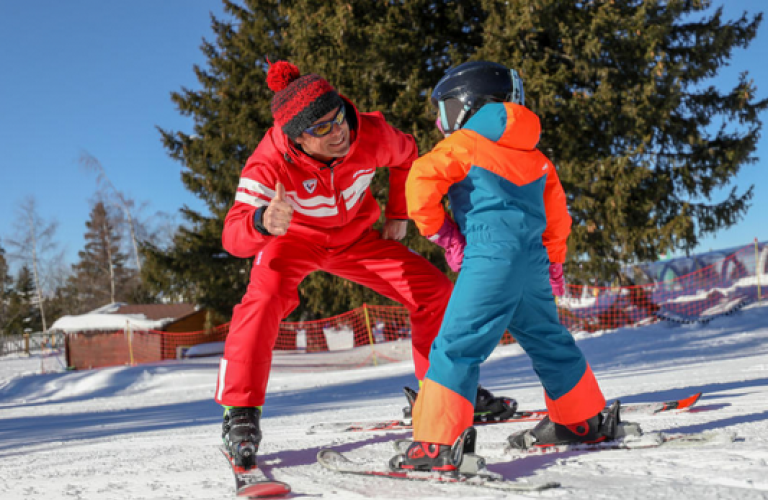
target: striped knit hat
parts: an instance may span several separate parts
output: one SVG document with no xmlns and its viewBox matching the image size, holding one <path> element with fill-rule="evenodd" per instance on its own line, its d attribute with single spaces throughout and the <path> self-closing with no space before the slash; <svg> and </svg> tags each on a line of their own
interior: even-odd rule
<svg viewBox="0 0 768 500">
<path fill-rule="evenodd" d="M 301 76 L 298 67 L 286 61 L 279 61 L 270 65 L 267 76 L 267 85 L 275 94 L 271 103 L 271 111 L 276 124 L 280 127 L 287 136 L 293 140 L 300 136 L 304 131 L 320 118 L 343 105 L 342 99 L 332 86 L 323 78 L 315 74 Z"/>
</svg>

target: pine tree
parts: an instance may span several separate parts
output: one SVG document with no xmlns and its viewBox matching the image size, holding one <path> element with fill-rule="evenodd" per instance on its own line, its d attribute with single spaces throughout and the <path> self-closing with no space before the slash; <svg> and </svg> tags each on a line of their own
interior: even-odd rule
<svg viewBox="0 0 768 500">
<path fill-rule="evenodd" d="M 6 323 L 9 319 L 8 311 L 10 296 L 12 289 L 12 283 L 13 281 L 9 273 L 9 268 L 7 260 L 5 256 L 6 252 L 4 248 L 0 245 L 0 332 L 4 331 Z"/>
<path fill-rule="evenodd" d="M 73 315 L 85 313 L 94 309 L 89 309 L 79 291 L 76 283 L 73 278 L 68 280 L 55 288 L 53 293 L 46 301 L 46 310 L 50 315 L 53 324 L 61 317 L 67 315 Z"/>
<path fill-rule="evenodd" d="M 11 334 L 20 334 L 25 333 L 38 332 L 43 330 L 43 326 L 33 272 L 27 265 L 23 265 L 18 272 L 8 302 L 8 319 L 5 325 L 5 332 Z"/>
<path fill-rule="evenodd" d="M 612 281 L 621 266 L 635 262 L 654 261 L 668 250 L 692 251 L 701 237 L 736 224 L 747 211 L 753 188 L 734 189 L 721 200 L 713 199 L 717 189 L 726 188 L 741 168 L 756 161 L 754 154 L 761 126 L 758 113 L 766 108 L 766 100 L 756 101 L 754 84 L 744 72 L 735 88 L 721 92 L 707 83 L 727 62 L 735 48 L 746 47 L 755 36 L 763 14 L 726 22 L 720 8 L 707 15 L 711 2 L 702 0 L 637 1 L 629 0 L 573 2 L 544 0 L 536 1 L 484 1 L 488 11 L 483 44 L 472 57 L 494 60 L 519 69 L 525 82 L 526 104 L 540 116 L 543 128 L 540 148 L 555 162 L 568 198 L 574 223 L 569 245 L 569 277 Z"/>
<path fill-rule="evenodd" d="M 228 256 L 219 243 L 225 214 L 232 204 L 241 168 L 272 122 L 269 106 L 272 94 L 265 84 L 268 59 L 293 61 L 303 73 L 320 73 L 363 111 L 382 111 L 390 123 L 415 136 L 423 154 L 439 139 L 428 95 L 447 68 L 474 58 L 496 61 L 519 70 L 525 82 L 526 104 L 542 118 L 541 149 L 557 164 L 575 223 L 569 243 L 569 278 L 611 280 L 622 264 L 653 260 L 670 249 L 692 250 L 702 236 L 733 225 L 746 212 L 753 190 L 734 191 L 721 202 L 712 197 L 745 166 L 756 161 L 753 155 L 761 126 L 758 115 L 768 104 L 755 98 L 755 88 L 745 72 L 734 89 L 724 92 L 706 85 L 738 47 L 746 47 L 755 36 L 763 15 L 726 22 L 719 10 L 707 15 L 710 2 L 703 0 L 592 0 L 584 2 L 509 0 L 374 2 L 367 0 L 244 0 L 241 5 L 223 0 L 232 20 L 212 20 L 216 40 L 202 44 L 208 68 L 194 68 L 203 90 L 185 90 L 172 95 L 181 113 L 195 118 L 194 134 L 161 130 L 166 149 L 185 167 L 181 178 L 187 188 L 207 204 L 207 215 L 184 207 L 185 226 L 177 232 L 172 246 L 164 250 L 145 243 L 145 278 L 155 291 L 197 302 L 227 315 L 245 292 L 251 261 Z M 372 291 L 316 272 L 300 286 L 302 305 L 295 314 L 338 314 L 365 302 L 383 302 Z M 417 235 L 412 226 L 405 243 L 446 270 L 441 251 Z M 380 171 L 371 188 L 382 205 L 387 197 L 386 174 Z"/>
<path fill-rule="evenodd" d="M 74 265 L 71 280 L 78 292 L 83 313 L 109 303 L 127 301 L 135 278 L 135 272 L 125 266 L 127 256 L 120 250 L 121 236 L 103 202 L 98 201 L 94 206 L 86 223 L 88 230 L 85 234 L 86 244 L 84 249 L 78 252 L 79 262 Z"/>
</svg>

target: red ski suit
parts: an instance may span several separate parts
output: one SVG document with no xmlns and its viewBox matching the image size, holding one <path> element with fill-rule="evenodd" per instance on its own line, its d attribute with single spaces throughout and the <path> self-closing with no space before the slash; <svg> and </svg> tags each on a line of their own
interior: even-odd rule
<svg viewBox="0 0 768 500">
<path fill-rule="evenodd" d="M 429 349 L 439 329 L 452 287 L 451 282 L 433 265 L 397 241 L 383 239 L 371 226 L 379 219 L 381 210 L 368 188 L 377 168 L 389 166 L 389 198 L 385 212 L 387 219 L 408 219 L 404 187 L 411 164 L 419 155 L 414 139 L 387 124 L 381 113 L 360 113 L 345 99 L 351 135 L 351 146 L 347 155 L 328 164 L 320 162 L 300 151 L 279 128 L 271 127 L 243 168 L 234 204 L 226 216 L 222 238 L 224 248 L 234 256 L 246 258 L 255 257 L 246 294 L 234 311 L 220 366 L 215 400 L 222 405 L 250 407 L 263 405 L 280 321 L 299 304 L 298 285 L 311 271 L 322 270 L 363 285 L 404 305 L 410 312 L 414 361 L 417 378 L 422 379 L 428 367 Z M 255 210 L 269 205 L 278 182 L 282 183 L 294 211 L 288 232 L 281 236 L 264 235 L 254 227 Z"/>
</svg>

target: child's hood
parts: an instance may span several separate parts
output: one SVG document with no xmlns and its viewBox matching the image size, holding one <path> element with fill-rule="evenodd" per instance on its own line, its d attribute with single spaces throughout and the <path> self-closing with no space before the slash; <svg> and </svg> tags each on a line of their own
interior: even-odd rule
<svg viewBox="0 0 768 500">
<path fill-rule="evenodd" d="M 488 139 L 506 147 L 527 151 L 535 149 L 540 139 L 541 127 L 538 116 L 526 107 L 513 103 L 489 103 L 482 107 L 466 124 L 462 129 L 467 130 L 472 130 Z"/>
</svg>

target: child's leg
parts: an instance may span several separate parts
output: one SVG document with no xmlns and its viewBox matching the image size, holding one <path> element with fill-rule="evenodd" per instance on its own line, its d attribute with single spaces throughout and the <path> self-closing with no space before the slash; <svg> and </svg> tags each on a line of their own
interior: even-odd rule
<svg viewBox="0 0 768 500">
<path fill-rule="evenodd" d="M 450 445 L 474 420 L 474 410 L 480 365 L 499 343 L 520 299 L 520 293 L 509 286 L 516 271 L 509 259 L 482 256 L 467 250 L 461 272 L 445 314 L 441 328 L 430 353 L 430 366 L 414 408 L 414 440 Z M 490 253 L 494 255 L 499 252 L 494 248 Z"/>
<path fill-rule="evenodd" d="M 521 302 L 509 324 L 509 331 L 530 357 L 534 368 L 544 386 L 546 401 L 552 421 L 565 424 L 582 421 L 595 415 L 605 407 L 605 400 L 594 376 L 583 354 L 568 331 L 559 321 L 556 307 L 548 280 L 547 268 L 548 260 L 544 258 L 529 263 L 529 273 L 522 282 L 526 285 L 521 297 Z"/>
</svg>

